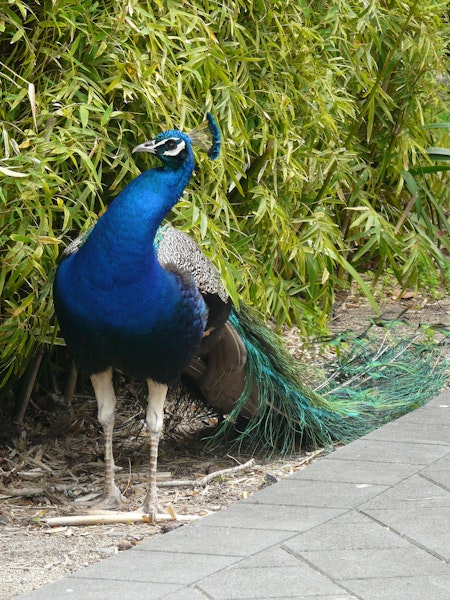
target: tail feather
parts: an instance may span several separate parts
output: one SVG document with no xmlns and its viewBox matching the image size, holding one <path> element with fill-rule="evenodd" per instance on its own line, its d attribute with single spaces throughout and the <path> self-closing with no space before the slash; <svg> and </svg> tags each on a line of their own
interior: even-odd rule
<svg viewBox="0 0 450 600">
<path fill-rule="evenodd" d="M 268 329 L 248 307 L 242 305 L 231 313 L 230 321 L 244 342 L 247 353 L 247 375 L 244 390 L 214 436 L 215 441 L 231 430 L 236 433 L 236 441 L 239 445 L 271 452 L 289 453 L 302 445 L 328 446 L 338 442 L 347 443 L 423 404 L 444 387 L 449 377 L 447 364 L 437 346 L 402 339 L 391 341 L 392 335 L 386 335 L 382 341 L 366 336 L 355 338 L 336 363 L 322 371 L 300 364 L 286 350 L 280 337 Z M 256 403 L 252 416 L 246 420 L 239 418 L 245 408 Z M 311 384 L 311 372 L 316 383 Z"/>
</svg>

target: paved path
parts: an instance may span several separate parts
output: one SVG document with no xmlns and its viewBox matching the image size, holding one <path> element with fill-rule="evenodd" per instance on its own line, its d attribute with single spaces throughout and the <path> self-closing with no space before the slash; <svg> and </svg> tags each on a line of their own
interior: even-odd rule
<svg viewBox="0 0 450 600">
<path fill-rule="evenodd" d="M 422 408 L 346 446 L 288 478 L 254 494 L 250 498 L 196 523 L 149 540 L 130 550 L 118 554 L 21 597 L 28 600 L 85 600 L 162 599 L 171 600 L 231 599 L 388 600 L 450 600 L 450 392 L 446 392 Z"/>
</svg>

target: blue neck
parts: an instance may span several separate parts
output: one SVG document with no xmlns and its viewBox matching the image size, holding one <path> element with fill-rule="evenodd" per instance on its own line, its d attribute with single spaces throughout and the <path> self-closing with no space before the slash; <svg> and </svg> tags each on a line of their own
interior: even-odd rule
<svg viewBox="0 0 450 600">
<path fill-rule="evenodd" d="M 108 273 L 121 272 L 124 277 L 135 277 L 138 270 L 147 270 L 153 267 L 156 259 L 153 249 L 153 241 L 157 230 L 166 215 L 179 200 L 193 172 L 194 161 L 192 153 L 177 170 L 161 167 L 152 169 L 143 173 L 135 179 L 119 194 L 99 220 L 79 254 L 78 259 L 95 261 L 97 270 L 107 265 Z"/>
</svg>

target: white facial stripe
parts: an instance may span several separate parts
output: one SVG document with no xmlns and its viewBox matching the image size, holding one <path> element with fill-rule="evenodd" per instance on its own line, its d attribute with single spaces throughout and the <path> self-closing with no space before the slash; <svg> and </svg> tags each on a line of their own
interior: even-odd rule
<svg viewBox="0 0 450 600">
<path fill-rule="evenodd" d="M 177 138 L 169 138 L 177 141 L 177 147 L 172 150 L 168 150 L 164 152 L 163 153 L 164 156 L 177 156 L 180 152 L 186 148 L 186 144 L 184 140 Z"/>
<path fill-rule="evenodd" d="M 165 145 L 168 140 L 170 140 L 174 141 L 178 143 L 178 139 L 180 138 L 173 137 L 171 138 L 162 139 L 161 141 L 157 142 L 153 142 L 154 146 L 154 148 Z"/>
</svg>

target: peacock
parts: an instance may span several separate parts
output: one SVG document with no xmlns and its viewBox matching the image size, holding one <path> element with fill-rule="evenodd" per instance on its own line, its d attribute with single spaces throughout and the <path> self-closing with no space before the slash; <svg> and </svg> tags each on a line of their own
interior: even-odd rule
<svg viewBox="0 0 450 600">
<path fill-rule="evenodd" d="M 164 403 L 169 385 L 183 376 L 194 382 L 204 400 L 226 416 L 215 434 L 215 440 L 232 430 L 235 442 L 272 452 L 288 452 L 302 444 L 329 444 L 349 441 L 421 404 L 444 384 L 443 369 L 436 371 L 436 356 L 417 345 L 366 344 L 357 352 L 349 351 L 329 373 L 325 373 L 314 389 L 306 383 L 305 370 L 284 348 L 281 339 L 265 325 L 254 311 L 243 302 L 233 305 L 216 268 L 188 235 L 162 222 L 181 197 L 194 172 L 193 146 L 205 150 L 213 161 L 219 156 L 221 141 L 220 131 L 214 117 L 208 112 L 206 122 L 188 134 L 175 129 L 160 132 L 154 139 L 136 146 L 133 151 L 151 153 L 161 164 L 144 172 L 123 189 L 89 232 L 71 243 L 64 252 L 56 272 L 54 283 L 54 304 L 61 331 L 78 367 L 90 376 L 98 406 L 98 418 L 104 433 L 105 484 L 100 506 L 104 508 L 121 508 L 124 499 L 114 480 L 113 435 L 116 398 L 113 383 L 113 370 L 117 369 L 136 379 L 146 380 L 148 391 L 146 420 L 149 436 L 149 481 L 142 509 L 153 521 L 159 511 L 156 478 L 158 446 L 163 423 Z M 422 372 L 422 386 L 411 391 L 408 385 L 419 367 Z"/>
</svg>

